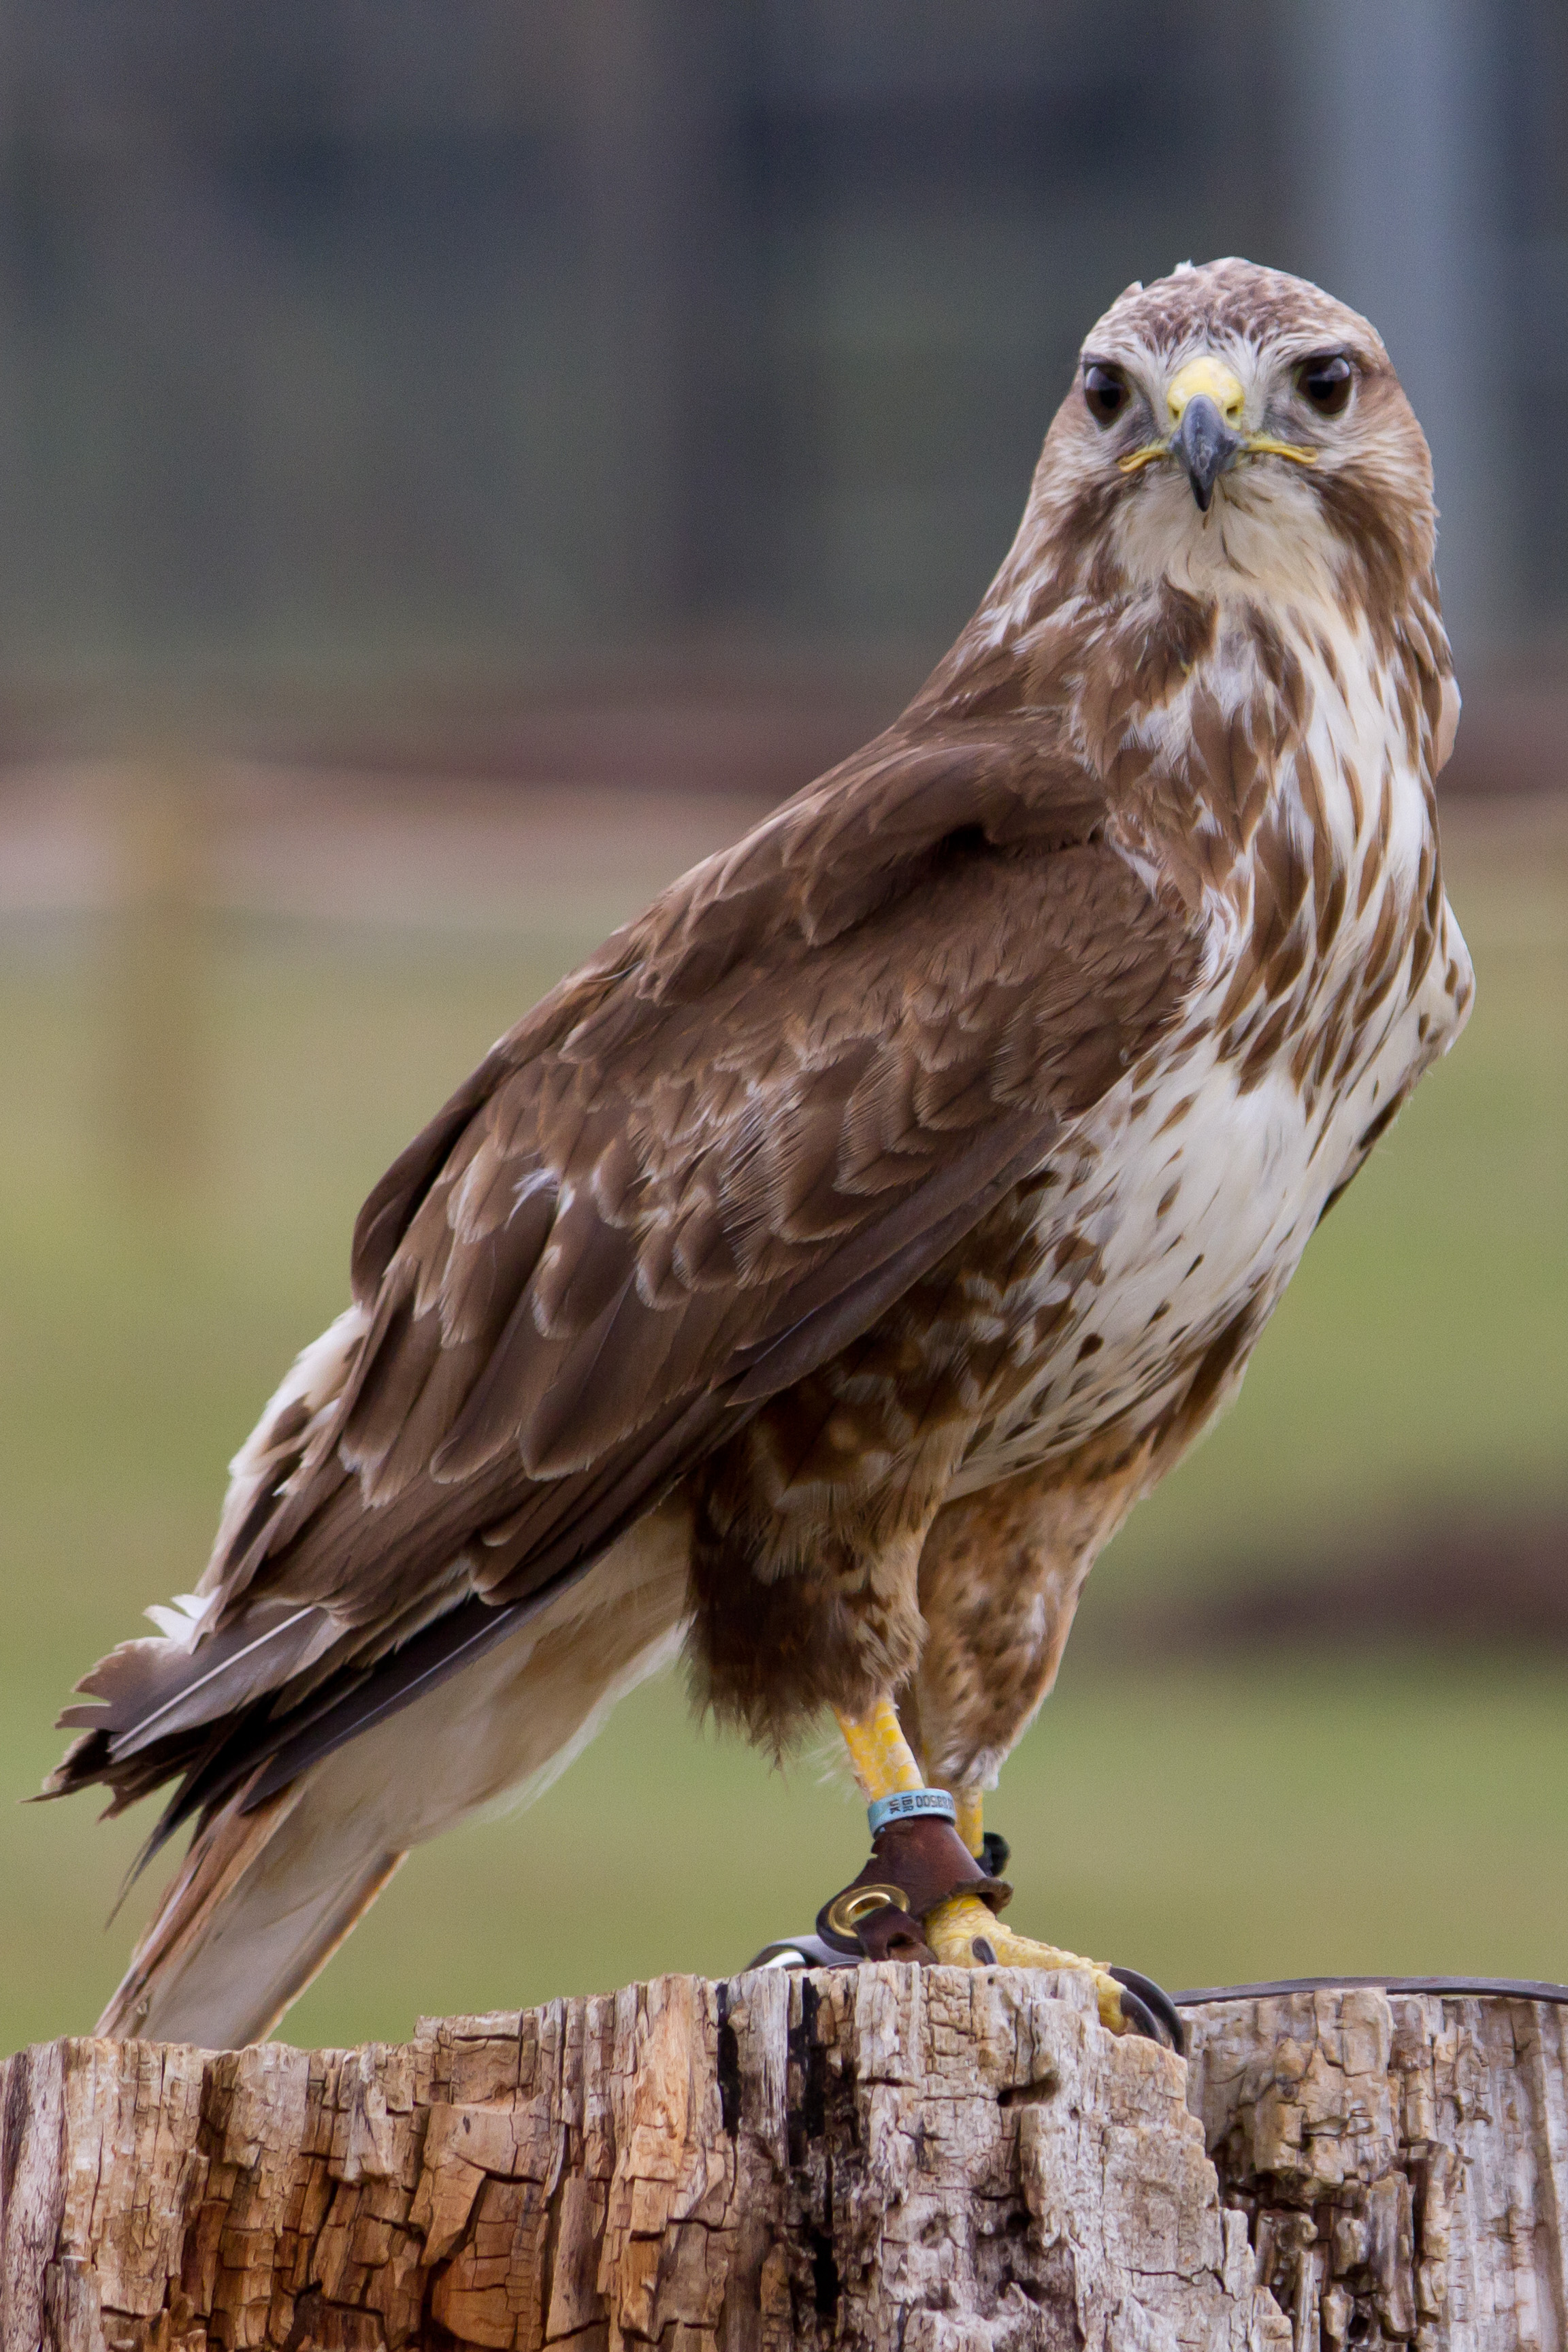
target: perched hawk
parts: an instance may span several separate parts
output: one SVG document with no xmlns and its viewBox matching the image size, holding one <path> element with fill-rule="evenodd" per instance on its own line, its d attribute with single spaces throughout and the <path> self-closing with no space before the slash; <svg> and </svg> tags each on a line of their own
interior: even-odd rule
<svg viewBox="0 0 1568 2352">
<path fill-rule="evenodd" d="M 268 2032 L 415 1845 L 502 1792 L 540 1790 L 594 1732 L 616 1697 L 685 1646 L 706 1701 L 763 1742 L 784 1743 L 831 1707 L 872 1809 L 873 1859 L 823 1915 L 840 1949 L 958 1964 L 1091 1964 L 1010 1933 L 981 1798 L 1050 1686 L 1094 1556 L 1229 1396 L 1313 1229 L 1467 1016 L 1472 966 L 1442 891 L 1434 788 L 1459 710 L 1437 599 L 1429 453 L 1375 331 L 1310 284 L 1232 258 L 1127 289 L 1095 328 L 1046 442 L 1017 538 L 973 621 L 902 716 L 877 740 L 671 887 L 521 1019 L 382 1180 L 357 1221 L 351 1307 L 298 1360 L 237 1458 L 213 1556 L 197 1589 L 90 1673 L 54 1791 L 107 1782 L 116 1807 L 174 1782 L 154 1842 L 194 1822 L 193 1844 L 99 2030 L 233 2046 Z M 1155 1988 L 1094 1968 L 1101 2014 L 1113 2028 L 1171 2029 Z"/>
</svg>

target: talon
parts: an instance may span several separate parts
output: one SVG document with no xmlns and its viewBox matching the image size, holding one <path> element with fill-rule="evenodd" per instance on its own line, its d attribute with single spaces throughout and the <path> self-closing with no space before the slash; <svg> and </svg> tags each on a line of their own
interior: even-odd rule
<svg viewBox="0 0 1568 2352">
<path fill-rule="evenodd" d="M 977 1937 L 973 1939 L 971 1948 L 975 1960 L 983 1966 L 993 1967 L 998 1965 L 996 1953 L 989 1939 L 984 1937 Z"/>
<path fill-rule="evenodd" d="M 1123 2021 L 1122 2032 L 1130 2030 L 1138 2036 L 1160 2042 L 1162 2039 L 1152 2011 L 1131 1988 L 1123 1986 L 1120 1991 L 1119 2003 Z"/>
<path fill-rule="evenodd" d="M 976 1853 L 976 1858 L 984 1871 L 993 1877 L 1005 1878 L 1011 1855 L 1010 1843 L 997 1832 L 984 1832 Z"/>
<path fill-rule="evenodd" d="M 1179 2055 L 1186 2054 L 1186 2037 L 1184 2021 L 1171 1999 L 1158 1984 L 1139 1971 L 1114 1966 L 1106 1972 L 1123 1989 L 1123 2007 L 1130 1991 L 1157 2029 L 1152 2038 L 1163 2041 Z"/>
</svg>

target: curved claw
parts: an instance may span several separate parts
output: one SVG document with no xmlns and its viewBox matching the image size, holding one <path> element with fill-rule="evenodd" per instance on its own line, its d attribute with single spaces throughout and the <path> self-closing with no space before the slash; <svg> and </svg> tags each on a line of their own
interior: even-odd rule
<svg viewBox="0 0 1568 2352">
<path fill-rule="evenodd" d="M 1126 2026 L 1134 2033 L 1163 2046 L 1163 2038 L 1153 2014 L 1138 1995 L 1124 1985 L 1120 1991 L 1120 2005 Z"/>
<path fill-rule="evenodd" d="M 1131 2014 L 1130 2004 L 1135 2004 L 1140 2014 L 1131 2019 L 1137 2030 L 1170 2047 L 1179 2055 L 1185 2056 L 1187 2045 L 1184 2023 L 1171 1999 L 1159 1985 L 1139 1971 L 1121 1967 L 1111 1967 L 1106 1971 L 1122 1989 L 1122 2008 Z"/>
</svg>

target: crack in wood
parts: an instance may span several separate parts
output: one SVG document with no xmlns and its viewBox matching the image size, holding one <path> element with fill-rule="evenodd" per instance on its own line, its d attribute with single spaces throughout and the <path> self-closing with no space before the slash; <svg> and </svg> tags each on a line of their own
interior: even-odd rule
<svg viewBox="0 0 1568 2352">
<path fill-rule="evenodd" d="M 424 2022 L 409 2045 L 306 2054 L 274 2043 L 228 2054 L 86 2041 L 52 2044 L 5 2062 L 0 2107 L 0 2352 L 458 2352 L 469 2346 L 523 2352 L 825 2352 L 830 2345 L 885 2352 L 1114 2352 L 1145 2342 L 1225 2352 L 1340 2352 L 1400 2344 L 1423 2352 L 1556 2352 L 1568 2342 L 1563 2218 L 1568 2210 L 1567 2011 L 1527 1999 L 1345 1989 L 1291 1992 L 1192 2008 L 1193 2060 L 1102 2032 L 1084 1985 L 1069 1977 L 868 1967 L 809 1979 L 764 1969 L 716 1984 L 679 1977 L 527 2012 Z"/>
</svg>

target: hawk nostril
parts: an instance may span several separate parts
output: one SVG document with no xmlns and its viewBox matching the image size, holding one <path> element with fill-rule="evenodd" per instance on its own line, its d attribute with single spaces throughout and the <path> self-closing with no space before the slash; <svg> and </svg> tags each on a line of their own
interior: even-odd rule
<svg viewBox="0 0 1568 2352">
<path fill-rule="evenodd" d="M 1226 425 L 1233 428 L 1240 425 L 1246 404 L 1246 389 L 1236 371 L 1224 361 L 1205 353 L 1186 362 L 1173 376 L 1167 390 L 1167 405 L 1173 425 L 1179 425 L 1189 404 L 1199 395 L 1206 396 Z"/>
</svg>

